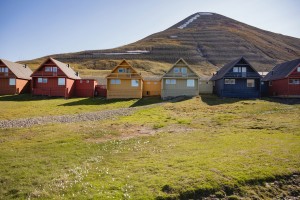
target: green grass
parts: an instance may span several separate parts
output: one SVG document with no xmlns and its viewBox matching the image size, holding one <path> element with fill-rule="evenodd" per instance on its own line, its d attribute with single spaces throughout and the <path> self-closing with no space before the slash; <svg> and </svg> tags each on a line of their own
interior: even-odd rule
<svg viewBox="0 0 300 200">
<path fill-rule="evenodd" d="M 40 125 L 29 128 L 0 129 L 0 199 L 19 199 L 38 197 L 44 199 L 113 199 L 139 199 L 190 198 L 211 192 L 217 192 L 221 196 L 224 189 L 240 187 L 250 183 L 261 182 L 300 171 L 300 132 L 299 121 L 300 105 L 287 105 L 265 100 L 244 100 L 240 101 L 231 99 L 222 100 L 211 96 L 206 96 L 176 103 L 168 103 L 155 107 L 138 110 L 130 116 L 126 116 L 113 120 L 59 124 Z M 146 135 L 137 133 L 138 128 L 156 132 L 156 134 Z M 232 198 L 237 197 L 232 194 Z"/>
<path fill-rule="evenodd" d="M 112 100 L 108 100 L 101 98 L 75 98 L 67 99 L 59 98 L 37 97 L 39 96 L 32 97 L 31 95 L 23 94 L 24 95 L 4 96 L 0 96 L 0 120 L 6 119 L 8 120 L 12 119 L 33 117 L 55 115 L 75 114 L 80 113 L 96 111 L 107 110 L 121 108 L 140 106 L 161 102 L 162 101 L 158 98 L 132 99 L 128 100 L 122 100 L 118 99 Z"/>
</svg>

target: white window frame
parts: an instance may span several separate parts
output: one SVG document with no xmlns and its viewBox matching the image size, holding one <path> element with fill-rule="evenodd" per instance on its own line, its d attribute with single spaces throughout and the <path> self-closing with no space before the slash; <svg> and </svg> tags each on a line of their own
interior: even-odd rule
<svg viewBox="0 0 300 200">
<path fill-rule="evenodd" d="M 57 67 L 52 67 L 52 72 L 57 73 L 58 70 Z"/>
<path fill-rule="evenodd" d="M 123 68 L 118 68 L 118 73 L 125 73 L 125 69 Z"/>
<path fill-rule="evenodd" d="M 44 78 L 42 79 L 43 83 L 47 83 L 48 82 L 48 78 Z"/>
<path fill-rule="evenodd" d="M 252 88 L 255 87 L 255 79 L 247 79 L 247 86 L 248 88 Z M 248 81 L 249 81 L 249 82 L 248 83 Z"/>
<path fill-rule="evenodd" d="M 297 67 L 297 72 L 300 72 L 300 66 Z"/>
<path fill-rule="evenodd" d="M 242 73 L 246 73 L 247 71 L 247 67 L 241 67 L 241 71 Z"/>
<path fill-rule="evenodd" d="M 110 84 L 117 85 L 121 84 L 121 80 L 119 79 L 111 79 L 110 82 Z"/>
<path fill-rule="evenodd" d="M 238 73 L 239 71 L 239 67 L 233 67 L 233 71 L 234 73 Z"/>
<path fill-rule="evenodd" d="M 38 78 L 38 83 L 43 83 L 43 78 Z"/>
<path fill-rule="evenodd" d="M 174 73 L 180 73 L 180 68 L 176 67 L 173 69 Z"/>
<path fill-rule="evenodd" d="M 176 79 L 166 79 L 166 84 L 169 85 L 175 85 L 176 83 Z"/>
<path fill-rule="evenodd" d="M 49 66 L 45 67 L 45 72 L 52 72 L 52 67 L 47 67 Z"/>
<path fill-rule="evenodd" d="M 66 79 L 64 78 L 58 78 L 58 85 L 61 86 L 65 86 L 66 84 Z"/>
<path fill-rule="evenodd" d="M 292 85 L 299 85 L 300 83 L 300 79 L 289 79 L 289 84 Z"/>
<path fill-rule="evenodd" d="M 187 87 L 195 87 L 195 80 L 193 79 L 187 79 Z"/>
<path fill-rule="evenodd" d="M 6 66 L 4 69 L 4 73 L 8 73 L 8 68 Z"/>
<path fill-rule="evenodd" d="M 224 82 L 224 84 L 229 85 L 235 85 L 235 79 L 225 79 Z"/>
<path fill-rule="evenodd" d="M 16 79 L 14 78 L 10 78 L 9 81 L 9 85 L 11 86 L 15 86 L 16 84 Z"/>
<path fill-rule="evenodd" d="M 188 68 L 184 67 L 182 68 L 181 69 L 181 73 L 183 74 L 187 74 L 187 69 Z"/>
<path fill-rule="evenodd" d="M 131 81 L 131 86 L 134 87 L 138 87 L 139 85 L 139 80 L 134 79 L 132 80 Z"/>
</svg>

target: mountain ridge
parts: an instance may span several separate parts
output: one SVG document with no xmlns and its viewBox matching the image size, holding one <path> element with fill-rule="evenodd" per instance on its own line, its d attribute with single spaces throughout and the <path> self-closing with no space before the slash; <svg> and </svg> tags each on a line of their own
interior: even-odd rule
<svg viewBox="0 0 300 200">
<path fill-rule="evenodd" d="M 112 61 L 117 62 L 118 60 L 125 59 L 139 61 L 146 61 L 153 62 L 153 69 L 157 63 L 166 63 L 166 67 L 162 67 L 157 73 L 163 73 L 163 69 L 176 62 L 177 59 L 184 58 L 188 63 L 197 68 L 199 72 L 208 75 L 230 61 L 242 56 L 248 59 L 253 66 L 259 71 L 269 71 L 274 65 L 284 61 L 295 59 L 300 57 L 300 39 L 260 29 L 221 15 L 215 13 L 205 12 L 197 12 L 184 19 L 163 31 L 152 34 L 140 40 L 117 48 L 101 50 L 89 50 L 71 53 L 50 55 L 63 62 L 78 64 L 84 64 L 83 68 L 92 69 L 109 69 L 112 67 L 106 63 Z M 27 63 L 34 62 L 39 59 L 28 61 L 22 61 Z M 154 71 L 149 69 L 150 74 Z M 136 67 L 139 67 L 137 62 Z"/>
</svg>

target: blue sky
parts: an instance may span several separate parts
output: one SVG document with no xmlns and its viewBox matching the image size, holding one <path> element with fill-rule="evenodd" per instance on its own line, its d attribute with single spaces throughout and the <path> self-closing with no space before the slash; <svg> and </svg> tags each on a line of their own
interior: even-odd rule
<svg viewBox="0 0 300 200">
<path fill-rule="evenodd" d="M 136 41 L 156 32 L 164 30 L 192 14 L 199 12 L 215 12 L 259 28 L 278 33 L 295 37 L 300 38 L 300 0 L 294 0 L 204 0 L 113 0 L 0 0 L 0 6 L 1 10 L 0 15 L 0 42 L 1 46 L 0 51 L 0 58 L 2 58 L 13 61 L 32 59 L 52 54 L 82 51 L 84 50 L 105 49 L 121 46 Z"/>
</svg>

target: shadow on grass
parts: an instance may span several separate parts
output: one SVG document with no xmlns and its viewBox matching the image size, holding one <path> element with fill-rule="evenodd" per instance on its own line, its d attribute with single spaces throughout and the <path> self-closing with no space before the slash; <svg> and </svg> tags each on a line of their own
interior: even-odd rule
<svg viewBox="0 0 300 200">
<path fill-rule="evenodd" d="M 33 96 L 30 94 L 20 94 L 18 95 L 6 95 L 0 96 L 0 101 L 21 101 L 19 102 L 24 101 L 35 101 L 49 99 L 59 99 L 63 97 L 56 97 L 40 96 Z"/>
<path fill-rule="evenodd" d="M 268 101 L 271 102 L 284 104 L 289 105 L 296 105 L 300 104 L 300 98 L 290 98 L 274 97 L 270 97 L 266 98 L 262 98 L 262 100 Z"/>
<path fill-rule="evenodd" d="M 155 104 L 163 102 L 163 100 L 159 97 L 145 97 L 141 99 L 140 99 L 130 106 L 131 107 L 145 106 L 148 105 Z"/>
<path fill-rule="evenodd" d="M 207 94 L 203 94 L 205 95 L 201 95 L 200 97 L 203 102 L 210 106 L 220 105 L 225 104 L 230 104 L 238 102 L 243 100 L 247 100 L 246 99 L 230 98 L 221 98 L 215 95 Z"/>
</svg>

